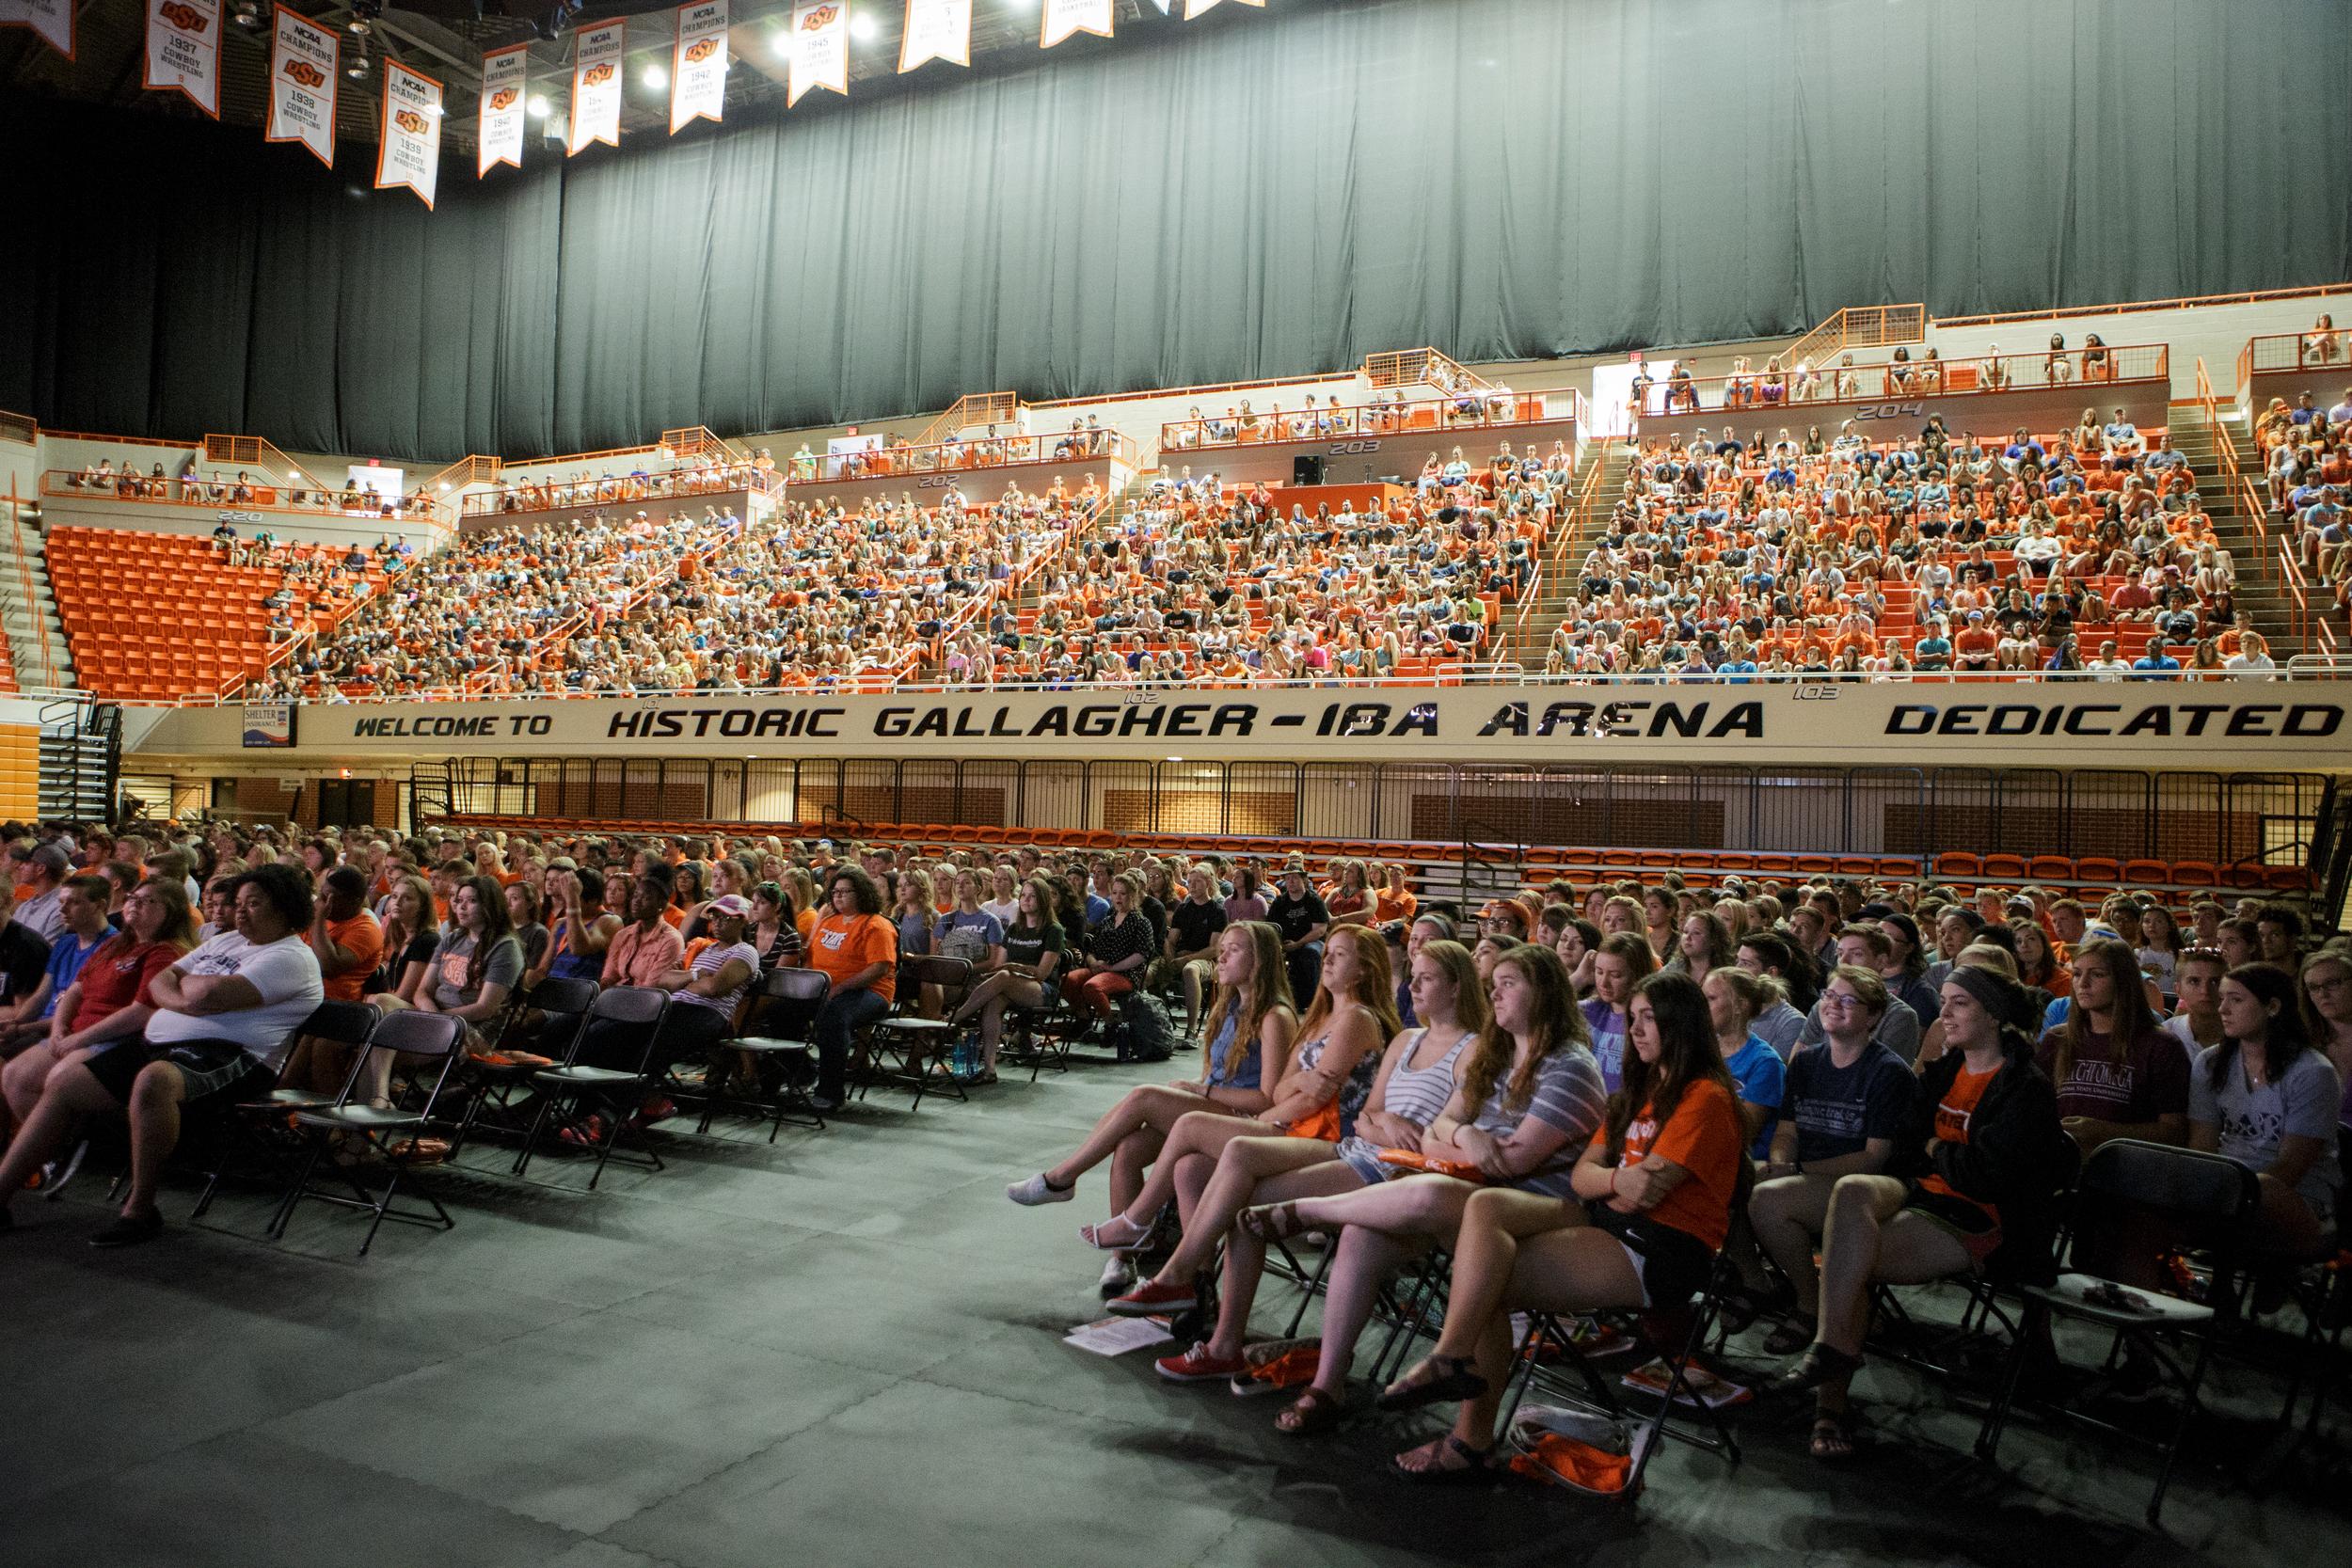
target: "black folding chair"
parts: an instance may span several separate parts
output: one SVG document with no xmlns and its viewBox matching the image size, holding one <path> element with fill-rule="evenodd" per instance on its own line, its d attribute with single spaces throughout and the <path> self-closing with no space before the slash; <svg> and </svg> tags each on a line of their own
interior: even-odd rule
<svg viewBox="0 0 2352 1568">
<path fill-rule="evenodd" d="M 1000 1044 L 1000 1059 L 1017 1066 L 1025 1062 L 1031 1068 L 1031 1084 L 1036 1082 L 1043 1067 L 1050 1062 L 1059 1073 L 1071 1067 L 1073 1042 L 1087 1030 L 1088 1021 L 1066 1003 L 1054 980 L 1040 982 L 1045 994 L 1041 1004 L 1034 1007 L 1008 1006 L 1001 1014 L 1004 1032 Z"/>
<path fill-rule="evenodd" d="M 2127 1343 L 2137 1347 L 2179 1394 L 2171 1432 L 2155 1443 L 2162 1460 L 2145 1517 L 2154 1527 L 2192 1417 L 2204 1409 L 2199 1395 L 2217 1340 L 2221 1315 L 2214 1304 L 2228 1300 L 2260 1195 L 2256 1176 L 2248 1166 L 2223 1156 L 2137 1140 L 2117 1140 L 2102 1145 L 2086 1162 L 2078 1186 L 2071 1252 L 2076 1267 L 2047 1286 L 2025 1286 L 2026 1319 L 2014 1341 L 1999 1394 L 1985 1418 L 1975 1450 L 1979 1458 L 1993 1463 L 2032 1347 L 2051 1343 L 2050 1324 L 2058 1316 L 2094 1323 L 2117 1336 L 2110 1363 Z M 2101 1204 L 2151 1210 L 2212 1249 L 2215 1268 L 2208 1302 L 2195 1302 L 2118 1284 L 2081 1266 L 2087 1244 L 2103 1241 Z M 2067 1405 L 2055 1412 L 2089 1428 L 2141 1441 L 2139 1434 Z M 2194 1344 L 2193 1358 L 2185 1371 L 2168 1351 L 2184 1339 Z"/>
<path fill-rule="evenodd" d="M 469 1056 L 461 1075 L 471 1095 L 452 1141 L 451 1159 L 479 1127 L 521 1136 L 529 1131 L 528 1124 L 516 1119 L 511 1103 L 516 1091 L 527 1085 L 546 1064 L 537 1060 L 493 1062 Z M 518 993 L 506 1011 L 506 1024 L 500 1033 L 502 1055 L 514 1048 L 504 1043 L 515 1037 L 514 1022 L 526 1012 L 540 1012 L 546 1021 L 533 1043 L 559 1045 L 567 1059 L 573 1042 L 585 1024 L 599 990 L 595 980 L 548 976 L 528 993 Z"/>
<path fill-rule="evenodd" d="M 866 1085 L 876 1074 L 911 1085 L 914 1092 L 911 1109 L 918 1108 L 925 1092 L 937 1082 L 961 1101 L 969 1098 L 952 1071 L 951 1050 L 957 1028 L 941 1018 L 925 1017 L 917 1011 L 925 987 L 938 987 L 944 999 L 943 1013 L 952 1013 L 969 989 L 973 965 L 966 959 L 931 955 L 917 955 L 901 961 L 894 1011 L 871 1023 L 866 1030 L 866 1072 L 858 1091 L 862 1099 Z"/>
<path fill-rule="evenodd" d="M 277 1167 L 281 1179 L 292 1170 L 291 1161 L 304 1153 L 304 1140 L 294 1134 L 293 1117 L 299 1110 L 335 1103 L 337 1097 L 333 1092 L 278 1086 L 264 1101 L 240 1104 L 220 1119 L 213 1165 L 190 1218 L 202 1218 L 240 1155 L 251 1154 Z M 368 1039 L 382 1016 L 379 1008 L 364 1002 L 324 1001 L 292 1035 L 284 1064 L 291 1068 L 301 1053 L 301 1042 L 306 1038 L 351 1048 L 363 1055 Z"/>
<path fill-rule="evenodd" d="M 428 1192 L 431 1215 L 392 1209 L 393 1200 L 411 1163 L 396 1148 L 395 1134 L 407 1133 L 411 1139 L 431 1119 L 435 1104 L 465 1048 L 465 1022 L 449 1015 L 402 1009 L 380 1020 L 354 1061 L 343 1086 L 330 1103 L 295 1110 L 296 1123 L 310 1133 L 310 1146 L 301 1172 L 286 1191 L 267 1232 L 281 1238 L 296 1207 L 305 1197 L 369 1212 L 373 1217 L 358 1253 L 365 1256 L 385 1218 L 451 1228 L 454 1220 Z M 377 1051 L 439 1063 L 419 1107 L 378 1107 L 354 1099 Z M 338 1134 L 345 1149 L 363 1148 L 385 1165 L 388 1179 L 381 1193 L 373 1193 L 361 1183 L 356 1168 L 335 1164 L 328 1168 L 351 1189 L 351 1196 L 312 1188 L 310 1180 Z"/>
<path fill-rule="evenodd" d="M 596 1167 L 588 1189 L 594 1191 L 631 1118 L 618 1104 L 647 1092 L 660 1078 L 660 1028 L 670 1004 L 669 992 L 654 988 L 615 987 L 597 993 L 562 1066 L 533 1072 L 532 1081 L 547 1091 L 513 1168 L 513 1175 L 524 1176 L 543 1132 L 551 1120 L 596 1154 Z M 612 1023 L 626 1038 L 643 1037 L 634 1053 L 635 1068 L 611 1068 L 579 1062 L 581 1050 L 595 1036 L 598 1022 Z M 625 1161 L 658 1172 L 665 1167 L 657 1149 L 646 1144 L 642 1161 Z M 612 1102 L 601 1130 L 593 1130 L 586 1104 Z"/>
<path fill-rule="evenodd" d="M 1642 1476 L 1661 1439 L 1672 1438 L 1739 1463 L 1740 1444 L 1720 1409 L 1707 1402 L 1692 1383 L 1691 1372 L 1698 1364 L 1722 1295 L 1737 1278 L 1727 1258 L 1719 1252 L 1705 1284 L 1687 1302 L 1657 1305 L 1630 1317 L 1635 1337 L 1655 1351 L 1667 1374 L 1664 1387 L 1655 1395 L 1656 1406 L 1633 1429 L 1629 1477 L 1619 1497 L 1629 1501 L 1639 1494 Z M 1500 1429 L 1508 1434 L 1520 1402 L 1537 1380 L 1543 1352 L 1549 1347 L 1577 1372 L 1584 1392 L 1561 1391 L 1564 1402 L 1621 1419 L 1627 1413 L 1626 1402 L 1575 1341 L 1566 1324 L 1555 1312 L 1531 1310 L 1517 1354 L 1520 1361 L 1501 1415 Z M 1703 1432 L 1673 1418 L 1686 1397 L 1711 1432 Z"/>
<path fill-rule="evenodd" d="M 759 980 L 747 1009 L 743 1035 L 723 1041 L 718 1049 L 723 1062 L 727 1052 L 748 1055 L 764 1086 L 772 1074 L 773 1089 L 766 1101 L 737 1099 L 715 1089 L 707 1095 L 697 1133 L 707 1133 L 721 1104 L 755 1111 L 771 1120 L 770 1143 L 773 1143 L 790 1110 L 805 1117 L 806 1124 L 821 1131 L 826 1124 L 811 1095 L 816 1074 L 813 1048 L 808 1039 L 809 1029 L 830 995 L 830 980 L 821 971 L 779 967 Z"/>
</svg>

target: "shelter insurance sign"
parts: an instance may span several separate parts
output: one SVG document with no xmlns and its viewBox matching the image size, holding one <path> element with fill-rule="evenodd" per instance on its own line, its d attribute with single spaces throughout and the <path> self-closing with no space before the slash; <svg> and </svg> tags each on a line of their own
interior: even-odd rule
<svg viewBox="0 0 2352 1568">
<path fill-rule="evenodd" d="M 677 697 L 504 703 L 310 705 L 302 711 L 297 752 L 319 761 L 480 755 L 562 755 L 1168 758 L 1493 761 L 1555 766 L 1720 762 L 1791 766 L 2056 766 L 2211 770 L 2217 767 L 2338 768 L 2352 752 L 2352 683 L 2099 684 L 2067 683 L 1808 685 L 1564 685 L 1389 689 L 1192 689 Z M 204 756 L 239 751 L 238 709 L 169 709 L 132 744 L 139 754 Z"/>
</svg>

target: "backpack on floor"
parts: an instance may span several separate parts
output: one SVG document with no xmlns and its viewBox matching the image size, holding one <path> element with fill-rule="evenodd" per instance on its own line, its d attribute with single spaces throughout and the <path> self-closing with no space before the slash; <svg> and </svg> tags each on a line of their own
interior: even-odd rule
<svg viewBox="0 0 2352 1568">
<path fill-rule="evenodd" d="M 1169 1013 L 1158 998 L 1143 990 L 1132 990 L 1120 998 L 1120 1008 L 1124 1027 L 1118 1047 L 1119 1060 L 1149 1063 L 1168 1061 L 1174 1051 L 1175 1032 Z"/>
</svg>

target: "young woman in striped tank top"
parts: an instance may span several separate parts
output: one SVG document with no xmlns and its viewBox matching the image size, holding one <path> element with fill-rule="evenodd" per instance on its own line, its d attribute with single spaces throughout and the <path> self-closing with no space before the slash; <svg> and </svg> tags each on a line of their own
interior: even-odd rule
<svg viewBox="0 0 2352 1568">
<path fill-rule="evenodd" d="M 1357 1117 L 1355 1133 L 1337 1142 L 1291 1136 L 1246 1136 L 1228 1142 L 1211 1167 L 1201 1155 L 1187 1156 L 1193 1166 L 1175 1173 L 1180 1197 L 1198 1183 L 1199 1196 L 1184 1207 L 1184 1238 L 1155 1276 L 1110 1304 L 1113 1311 L 1128 1316 L 1191 1307 L 1199 1273 L 1212 1261 L 1218 1242 L 1227 1242 L 1217 1331 L 1212 1338 L 1158 1363 L 1162 1376 L 1180 1382 L 1204 1381 L 1238 1371 L 1250 1305 L 1263 1266 L 1263 1243 L 1232 1229 L 1233 1215 L 1253 1203 L 1340 1193 L 1376 1183 L 1405 1172 L 1377 1159 L 1382 1148 L 1419 1149 L 1422 1132 L 1450 1101 L 1459 1063 L 1488 1022 L 1486 999 L 1468 951 L 1451 941 L 1428 941 L 1411 964 L 1410 989 L 1420 1026 L 1398 1033 L 1382 1059 L 1372 1093 Z"/>
</svg>

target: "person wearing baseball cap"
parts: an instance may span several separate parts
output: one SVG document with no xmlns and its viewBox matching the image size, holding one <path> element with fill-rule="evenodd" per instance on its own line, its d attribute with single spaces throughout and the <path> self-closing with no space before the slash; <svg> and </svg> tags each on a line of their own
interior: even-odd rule
<svg viewBox="0 0 2352 1568">
<path fill-rule="evenodd" d="M 671 992 L 671 1005 L 663 1017 L 653 1060 L 663 1067 L 695 1055 L 708 1056 L 731 1033 L 738 1006 L 759 974 L 758 953 L 744 938 L 752 906 L 743 896 L 729 893 L 704 905 L 703 916 L 712 933 L 681 960 L 684 966 L 662 974 L 656 984 Z M 676 1113 L 673 1101 L 657 1094 L 641 1103 L 630 1121 L 640 1129 Z M 580 1127 L 564 1129 L 564 1141 L 593 1147 L 603 1140 L 602 1117 L 612 1113 L 609 1107 Z M 584 1060 L 597 1044 L 593 1035 L 581 1053 Z M 598 1065 L 626 1065 L 614 1058 Z"/>
</svg>

